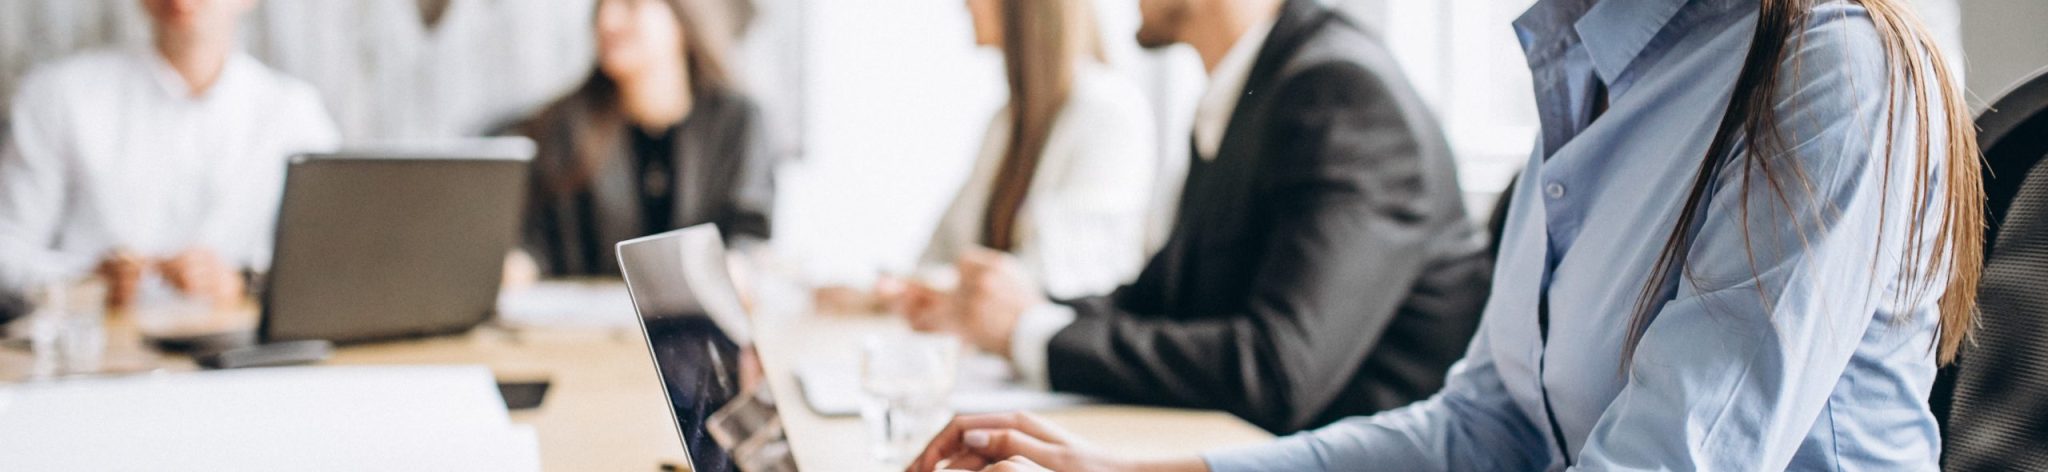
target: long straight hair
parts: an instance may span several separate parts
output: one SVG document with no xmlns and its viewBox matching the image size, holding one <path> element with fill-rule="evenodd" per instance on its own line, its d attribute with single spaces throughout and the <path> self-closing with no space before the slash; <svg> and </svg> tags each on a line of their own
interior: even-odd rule
<svg viewBox="0 0 2048 472">
<path fill-rule="evenodd" d="M 606 74 L 601 67 L 594 66 L 590 76 L 563 102 L 586 107 L 581 114 L 568 117 L 579 121 L 569 129 L 574 163 L 567 174 L 554 181 L 548 190 L 568 195 L 587 187 L 606 163 L 615 157 L 615 150 L 629 126 L 621 101 L 618 82 Z M 684 47 L 683 60 L 692 96 L 699 101 L 736 87 L 725 56 L 731 35 L 718 8 L 724 2 L 707 2 L 703 0 L 662 0 L 674 14 Z M 554 129 L 534 129 L 528 134 L 537 136 L 561 131 Z M 536 124 L 554 127 L 550 120 L 538 120 Z M 603 1 L 640 1 L 636 0 L 601 0 L 596 7 L 601 8 Z"/>
<path fill-rule="evenodd" d="M 1009 96 L 1009 138 L 1003 149 L 1002 160 L 983 219 L 982 245 L 999 250 L 1013 250 L 1016 242 L 1016 221 L 1057 118 L 1072 92 L 1077 61 L 1084 59 L 1102 61 L 1104 57 L 1094 22 L 1092 5 L 1080 0 L 998 0 L 1001 4 L 1002 45 Z"/>
<path fill-rule="evenodd" d="M 1905 243 L 1896 302 L 1904 306 L 1916 306 L 1938 280 L 1947 283 L 1939 304 L 1935 354 L 1942 365 L 1952 362 L 1972 325 L 1982 264 L 1985 215 L 1980 156 L 1975 130 L 1961 91 L 1936 46 L 1902 0 L 1858 0 L 1874 23 L 1888 63 L 1887 109 L 1891 114 L 1883 127 L 1883 193 L 1889 199 L 1894 145 L 1913 145 L 1913 190 L 1908 215 L 1892 215 L 1881 209 L 1879 228 L 1889 218 L 1906 217 Z M 1749 175 L 1762 175 L 1770 191 L 1788 208 L 1787 183 L 1811 189 L 1811 183 L 1795 163 L 1776 162 L 1789 152 L 1775 103 L 1786 57 L 1802 40 L 1816 0 L 1761 0 L 1758 24 L 1724 116 L 1702 162 L 1681 213 L 1641 293 L 1623 351 L 1622 366 L 1628 366 L 1660 301 L 1656 298 L 1679 273 L 1694 236 L 1687 230 L 1697 223 L 1710 185 L 1731 162 L 1739 160 Z M 1929 172 L 1940 165 L 1945 191 L 1929 202 Z M 1947 139 L 1937 154 L 1930 133 L 1931 118 L 1939 116 Z M 1909 144 L 1898 142 L 1899 115 L 1913 120 L 1915 133 Z M 1744 217 L 1745 244 L 1754 273 L 1757 269 Z M 1739 157 L 1731 154 L 1745 135 L 1751 148 Z M 1880 228 L 1873 266 L 1882 258 L 1884 231 Z M 1748 211 L 1749 191 L 1739 191 L 1742 211 Z M 1932 242 L 1920 237 L 1931 223 L 1935 234 Z M 1898 115 L 1901 106 L 1911 106 L 1910 114 Z M 1941 213 L 1927 215 L 1930 204 Z"/>
</svg>

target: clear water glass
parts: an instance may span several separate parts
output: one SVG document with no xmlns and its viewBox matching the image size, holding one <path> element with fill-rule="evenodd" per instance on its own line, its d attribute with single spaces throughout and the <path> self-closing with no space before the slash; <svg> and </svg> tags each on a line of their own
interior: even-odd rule
<svg viewBox="0 0 2048 472">
<path fill-rule="evenodd" d="M 862 417 L 868 428 L 875 459 L 886 465 L 896 465 L 912 457 L 948 422 L 953 413 L 948 401 L 954 386 L 961 347 L 959 340 L 953 336 L 917 333 L 901 333 L 869 337 L 864 340 L 861 362 L 861 383 L 864 394 Z"/>
<path fill-rule="evenodd" d="M 33 360 L 31 376 L 35 378 L 49 378 L 70 375 L 92 374 L 100 371 L 104 362 L 107 343 L 104 321 L 104 289 L 93 285 L 68 286 L 60 284 L 52 284 L 38 289 L 31 297 L 34 307 L 28 322 Z"/>
</svg>

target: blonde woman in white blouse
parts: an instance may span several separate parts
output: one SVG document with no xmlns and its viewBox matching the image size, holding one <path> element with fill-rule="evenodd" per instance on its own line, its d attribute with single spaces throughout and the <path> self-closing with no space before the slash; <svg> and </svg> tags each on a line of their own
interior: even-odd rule
<svg viewBox="0 0 2048 472">
<path fill-rule="evenodd" d="M 942 216 L 920 261 L 920 275 L 947 275 L 961 257 L 1015 257 L 1043 291 L 1057 299 L 1104 294 L 1134 278 L 1160 241 L 1146 231 L 1158 217 L 1152 201 L 1158 166 L 1151 115 L 1143 92 L 1107 67 L 1088 0 L 966 0 L 975 24 L 975 43 L 1003 50 L 1011 102 L 993 116 L 972 172 Z M 922 277 L 913 281 L 884 276 L 872 290 L 822 286 L 815 295 L 822 312 L 923 312 L 917 306 L 953 302 L 943 277 Z M 911 326 L 924 330 L 953 330 L 958 321 L 911 318 Z"/>
<path fill-rule="evenodd" d="M 1104 64 L 1089 2 L 1077 0 L 1031 1 L 1005 0 L 966 0 L 974 21 L 977 44 L 1003 49 L 1011 100 L 992 120 L 974 169 L 941 219 L 919 263 L 925 266 L 949 265 L 967 251 L 990 248 L 1013 254 L 1051 296 L 1063 298 L 1106 293 L 1132 278 L 1149 253 L 1144 232 L 1156 164 L 1153 125 L 1143 93 Z"/>
<path fill-rule="evenodd" d="M 920 261 L 917 281 L 884 276 L 870 293 L 836 286 L 820 289 L 817 295 L 821 311 L 856 312 L 879 309 L 902 313 L 927 313 L 923 305 L 955 302 L 951 287 L 943 281 L 963 256 L 978 260 L 1012 256 L 1046 294 L 1059 299 L 1104 294 L 1133 279 L 1158 242 L 1147 236 L 1148 222 L 1157 217 L 1152 201 L 1157 169 L 1154 125 L 1144 93 L 1106 66 L 1090 3 L 1084 0 L 966 0 L 978 45 L 1002 49 L 1010 102 L 993 117 L 973 170 L 941 218 Z M 927 332 L 965 329 L 958 320 L 913 318 L 911 326 Z"/>
</svg>

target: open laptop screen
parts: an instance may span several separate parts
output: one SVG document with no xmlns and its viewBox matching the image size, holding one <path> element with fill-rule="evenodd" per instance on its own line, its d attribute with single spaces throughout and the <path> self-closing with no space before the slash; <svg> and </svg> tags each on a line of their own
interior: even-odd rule
<svg viewBox="0 0 2048 472">
<path fill-rule="evenodd" d="M 794 470 L 775 407 L 764 381 L 749 386 L 747 381 L 761 376 L 743 374 L 759 366 L 753 361 L 748 320 L 726 268 L 724 249 L 715 226 L 703 225 L 619 243 L 617 251 L 623 273 L 682 441 L 695 472 Z"/>
<path fill-rule="evenodd" d="M 728 452 L 711 437 L 707 426 L 711 416 L 741 393 L 737 373 L 740 348 L 706 316 L 669 316 L 643 319 L 646 335 L 684 444 L 696 471 L 711 472 L 736 470 Z"/>
</svg>

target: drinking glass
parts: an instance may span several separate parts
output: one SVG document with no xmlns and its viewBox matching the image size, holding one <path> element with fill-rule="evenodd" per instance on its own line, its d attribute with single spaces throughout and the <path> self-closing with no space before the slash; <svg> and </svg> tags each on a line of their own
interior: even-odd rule
<svg viewBox="0 0 2048 472">
<path fill-rule="evenodd" d="M 61 284 L 50 284 L 36 289 L 30 298 L 34 306 L 28 322 L 33 360 L 31 375 L 36 378 L 48 378 L 69 375 L 98 373 L 104 361 L 107 344 L 104 322 L 104 289 L 97 285 L 83 284 L 72 286 Z"/>
<path fill-rule="evenodd" d="M 861 386 L 865 395 L 861 416 L 869 428 L 875 459 L 884 464 L 894 465 L 914 455 L 953 416 L 949 401 L 957 372 L 960 341 L 953 336 L 919 333 L 902 333 L 864 338 L 861 362 Z"/>
</svg>

